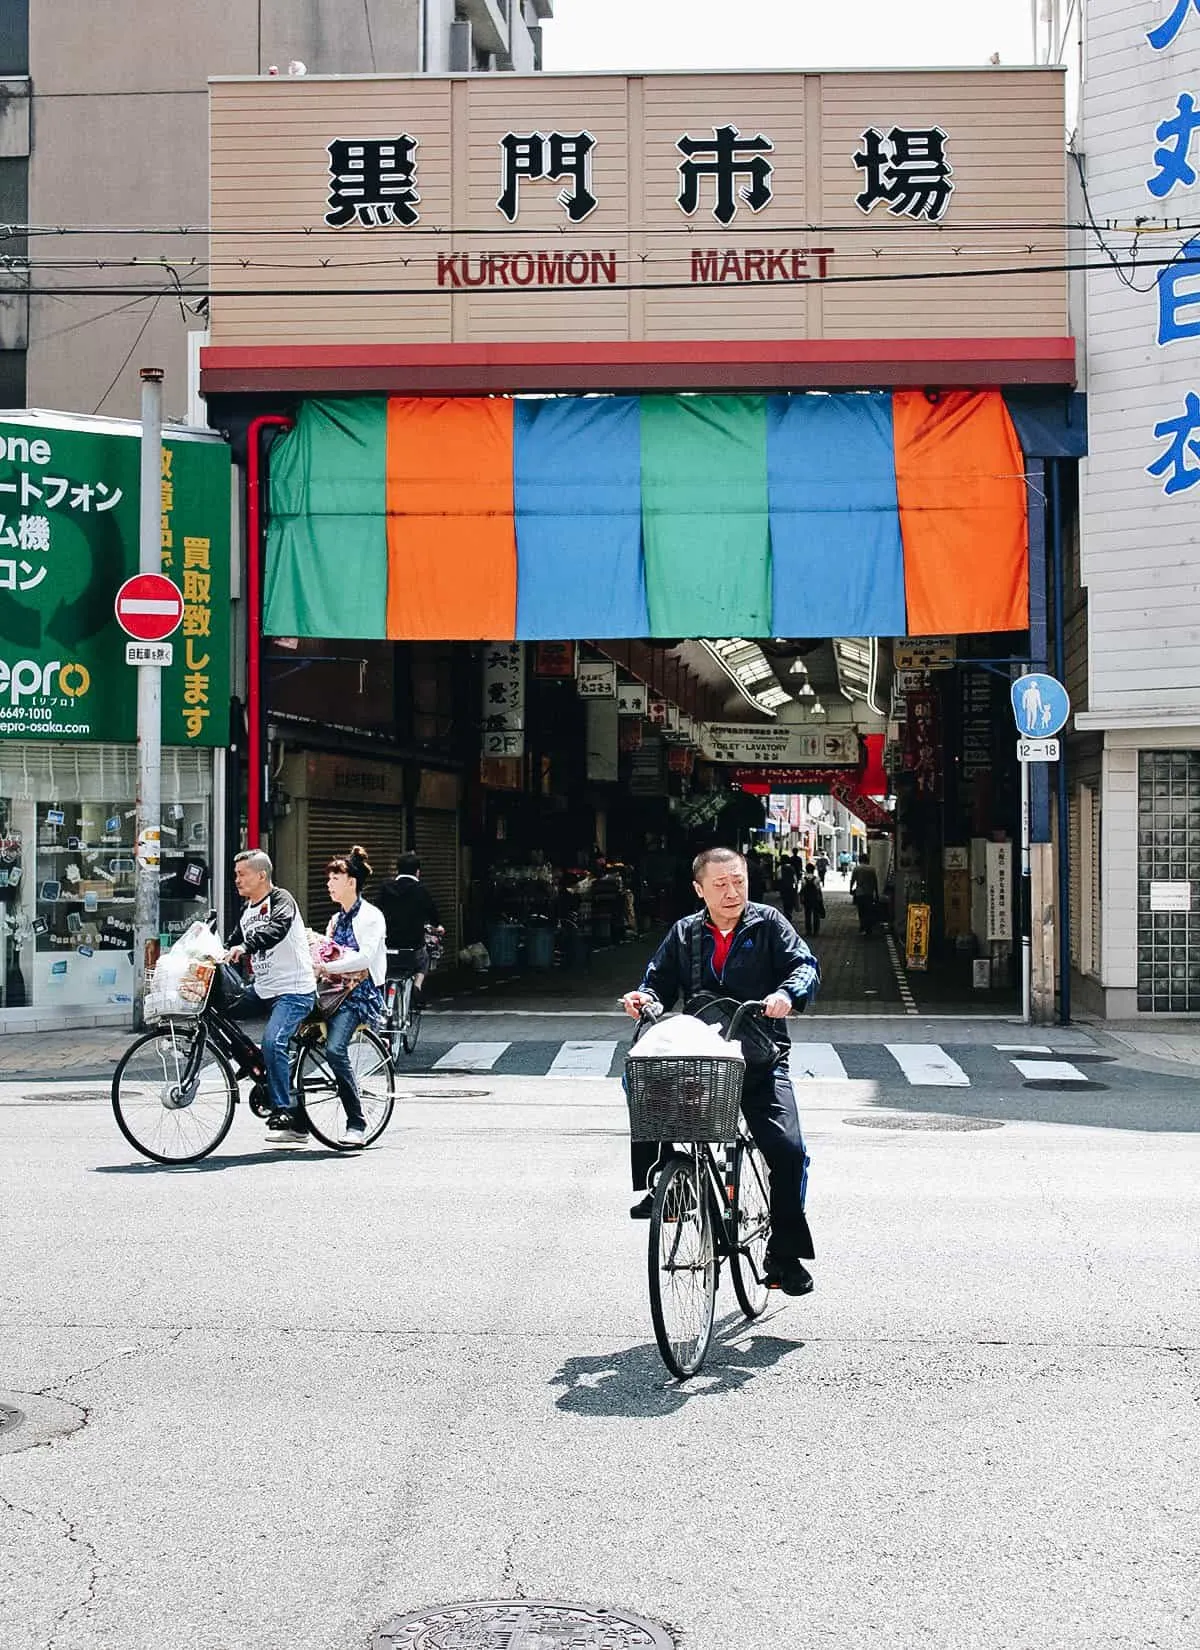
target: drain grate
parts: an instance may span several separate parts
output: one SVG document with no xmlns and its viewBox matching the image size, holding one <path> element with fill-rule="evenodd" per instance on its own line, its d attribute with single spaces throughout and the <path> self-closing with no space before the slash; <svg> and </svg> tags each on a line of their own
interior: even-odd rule
<svg viewBox="0 0 1200 1650">
<path fill-rule="evenodd" d="M 374 1650 L 497 1650 L 519 1645 L 554 1647 L 558 1650 L 673 1650 L 678 1641 L 662 1627 L 628 1612 L 569 1602 L 521 1599 L 466 1602 L 441 1606 L 392 1619 L 379 1629 L 373 1641 Z"/>
<path fill-rule="evenodd" d="M 12 1430 L 21 1425 L 25 1418 L 21 1410 L 0 1402 L 0 1434 Z"/>
<path fill-rule="evenodd" d="M 1001 1128 L 1005 1124 L 1000 1120 L 958 1116 L 922 1115 L 892 1115 L 858 1116 L 844 1118 L 843 1122 L 852 1126 L 898 1131 L 973 1132 Z"/>
<path fill-rule="evenodd" d="M 1048 1078 L 1044 1079 L 1027 1079 L 1022 1083 L 1025 1089 L 1056 1092 L 1068 1092 L 1088 1094 L 1107 1090 L 1110 1085 L 1091 1079 L 1083 1081 L 1059 1078 Z"/>
</svg>

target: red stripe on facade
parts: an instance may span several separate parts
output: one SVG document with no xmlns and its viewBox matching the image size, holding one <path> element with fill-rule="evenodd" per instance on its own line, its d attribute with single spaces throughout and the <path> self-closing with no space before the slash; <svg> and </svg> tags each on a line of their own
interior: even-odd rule
<svg viewBox="0 0 1200 1650">
<path fill-rule="evenodd" d="M 625 342 L 301 346 L 209 346 L 201 351 L 201 391 L 206 395 L 282 392 L 316 394 L 333 392 L 447 394 L 533 390 L 582 390 L 759 389 L 933 386 L 989 388 L 1010 385 L 1074 385 L 1076 376 L 1073 338 L 928 339 L 899 339 Z"/>
</svg>

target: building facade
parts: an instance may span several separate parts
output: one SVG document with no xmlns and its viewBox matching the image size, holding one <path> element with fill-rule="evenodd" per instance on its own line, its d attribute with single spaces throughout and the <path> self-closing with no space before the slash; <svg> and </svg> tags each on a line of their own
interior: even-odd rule
<svg viewBox="0 0 1200 1650">
<path fill-rule="evenodd" d="M 1094 231 L 1087 282 L 1087 371 L 1089 454 L 1081 469 L 1081 536 L 1074 594 L 1069 585 L 1065 603 L 1069 616 L 1086 600 L 1086 653 L 1076 622 L 1073 658 L 1084 695 L 1070 746 L 1070 826 L 1080 873 L 1072 897 L 1078 998 L 1087 1006 L 1115 1017 L 1200 1013 L 1200 456 L 1200 380 L 1196 368 L 1196 340 L 1200 335 L 1200 241 L 1189 228 L 1200 205 L 1195 94 L 1200 75 L 1200 8 L 1191 0 L 1092 0 L 1085 10 L 1085 68 L 1078 177 L 1082 208 Z"/>
<path fill-rule="evenodd" d="M 385 0 L 218 0 L 186 10 L 131 0 L 6 0 L 0 20 L 0 221 L 38 231 L 8 236 L 0 279 L 0 405 L 52 407 L 113 416 L 139 416 L 137 366 L 151 360 L 165 369 L 164 411 L 178 421 L 188 413 L 189 334 L 205 330 L 210 272 L 221 267 L 222 247 L 207 238 L 208 75 L 287 73 L 291 64 L 321 75 L 538 69 L 541 61 L 541 26 L 552 14 L 552 0 Z"/>
</svg>

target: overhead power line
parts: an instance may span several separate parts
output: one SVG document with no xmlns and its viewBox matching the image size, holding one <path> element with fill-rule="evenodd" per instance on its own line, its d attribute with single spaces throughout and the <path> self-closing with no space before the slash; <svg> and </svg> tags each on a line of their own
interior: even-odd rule
<svg viewBox="0 0 1200 1650">
<path fill-rule="evenodd" d="M 1119 271 L 1200 265 L 1200 257 L 1176 256 L 1153 259 L 1122 259 L 1113 257 L 1101 262 L 1066 262 L 981 269 L 901 271 L 843 275 L 815 275 L 798 278 L 783 277 L 771 281 L 739 279 L 720 281 L 608 282 L 591 284 L 467 287 L 373 287 L 255 286 L 189 285 L 185 290 L 188 298 L 288 298 L 472 296 L 485 289 L 490 297 L 507 293 L 527 296 L 534 292 L 568 293 L 573 296 L 620 291 L 676 291 L 708 293 L 749 288 L 765 292 L 787 286 L 807 287 L 928 281 L 945 282 L 987 279 L 1015 279 L 1037 275 Z M 177 296 L 180 288 L 173 282 L 163 286 L 104 284 L 9 287 L 5 291 L 38 297 L 93 296 Z"/>
</svg>

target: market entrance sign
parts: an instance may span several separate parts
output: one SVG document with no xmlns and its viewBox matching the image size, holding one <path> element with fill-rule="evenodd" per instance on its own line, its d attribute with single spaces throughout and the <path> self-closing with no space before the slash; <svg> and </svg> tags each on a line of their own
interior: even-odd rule
<svg viewBox="0 0 1200 1650">
<path fill-rule="evenodd" d="M 139 584 L 139 427 L 64 415 L 27 418 L 0 415 L 0 738 L 58 738 L 131 744 L 136 736 L 136 675 L 126 667 L 126 635 L 143 634 L 119 623 L 114 600 L 126 581 Z M 162 587 L 175 590 L 175 620 L 164 630 L 167 614 L 127 613 L 133 625 L 145 620 L 159 638 L 181 627 L 182 641 L 162 676 L 164 745 L 223 745 L 228 737 L 231 466 L 228 447 L 220 440 L 169 434 L 164 440 L 160 490 Z"/>
<path fill-rule="evenodd" d="M 352 337 L 426 346 L 590 342 L 947 337 L 947 276 L 971 275 L 953 283 L 954 337 L 1065 337 L 1063 75 L 1046 69 L 975 70 L 578 75 L 243 79 L 210 81 L 211 224 L 227 257 L 212 294 L 211 350 L 336 345 Z"/>
</svg>

